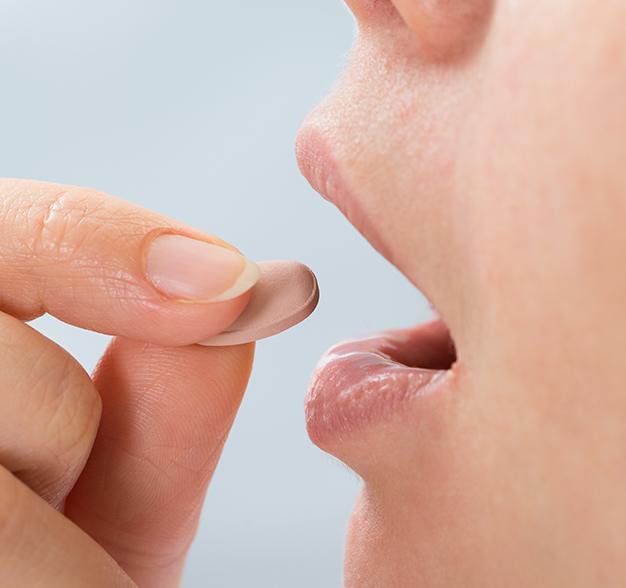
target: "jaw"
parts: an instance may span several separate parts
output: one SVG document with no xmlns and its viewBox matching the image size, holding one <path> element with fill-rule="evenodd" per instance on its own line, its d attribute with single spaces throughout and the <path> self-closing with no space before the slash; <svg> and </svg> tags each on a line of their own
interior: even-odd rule
<svg viewBox="0 0 626 588">
<path fill-rule="evenodd" d="M 452 463 L 433 463 L 432 454 L 428 464 L 419 458 L 420 463 L 406 462 L 395 473 L 395 481 L 415 477 L 410 468 L 420 468 L 420 480 L 412 486 L 400 482 L 396 488 L 381 480 L 366 481 L 356 504 L 350 521 L 345 560 L 345 583 L 348 588 L 376 588 L 380 586 L 418 586 L 426 588 L 437 586 L 486 586 L 470 582 L 469 571 L 478 569 L 481 545 L 476 532 L 481 521 L 472 521 L 470 516 L 474 511 L 468 504 L 474 502 L 473 490 L 462 477 L 457 469 L 456 456 L 451 456 L 449 448 L 440 447 L 436 454 L 440 458 L 453 457 Z M 479 512 L 486 512 L 483 504 Z"/>
</svg>

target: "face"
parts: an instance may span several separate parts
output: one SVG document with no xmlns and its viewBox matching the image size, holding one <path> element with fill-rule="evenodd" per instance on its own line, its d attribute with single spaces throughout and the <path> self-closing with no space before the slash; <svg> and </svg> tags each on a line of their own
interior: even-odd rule
<svg viewBox="0 0 626 588">
<path fill-rule="evenodd" d="M 348 66 L 334 93 L 309 116 L 300 133 L 297 150 L 301 168 L 315 189 L 331 200 L 390 262 L 396 265 L 429 300 L 439 318 L 428 324 L 345 343 L 330 350 L 315 372 L 307 400 L 307 427 L 314 442 L 360 474 L 364 485 L 351 519 L 346 554 L 346 586 L 492 586 L 515 585 L 616 586 L 625 578 L 626 528 L 626 295 L 626 5 L 623 1 L 409 0 L 349 0 L 360 30 Z"/>
</svg>

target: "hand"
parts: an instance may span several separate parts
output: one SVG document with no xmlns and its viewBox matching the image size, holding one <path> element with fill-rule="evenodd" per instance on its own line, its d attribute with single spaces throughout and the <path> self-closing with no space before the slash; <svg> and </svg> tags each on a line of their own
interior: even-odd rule
<svg viewBox="0 0 626 588">
<path fill-rule="evenodd" d="M 203 502 L 203 498 L 244 391 L 253 361 L 253 346 L 209 348 L 191 345 L 223 330 L 243 311 L 255 273 L 229 245 L 151 212 L 94 191 L 28 181 L 0 180 L 0 519 L 0 564 L 3 585 L 61 587 L 131 586 L 167 587 L 177 585 Z M 115 335 L 91 379 L 69 354 L 23 322 L 47 312 L 75 326 Z"/>
</svg>

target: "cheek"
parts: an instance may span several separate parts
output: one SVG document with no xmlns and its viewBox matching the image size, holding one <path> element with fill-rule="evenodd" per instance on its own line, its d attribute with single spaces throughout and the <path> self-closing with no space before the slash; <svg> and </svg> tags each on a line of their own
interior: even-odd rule
<svg viewBox="0 0 626 588">
<path fill-rule="evenodd" d="M 470 261 L 477 291 L 484 303 L 479 310 L 483 334 L 474 338 L 477 361 L 492 355 L 492 364 L 548 366 L 561 380 L 556 389 L 570 387 L 570 395 L 581 383 L 565 382 L 573 376 L 554 369 L 567 357 L 581 368 L 588 365 L 591 373 L 616 371 L 611 353 L 602 354 L 603 368 L 596 350 L 616 347 L 618 332 L 624 333 L 623 302 L 626 295 L 626 280 L 620 253 L 626 248 L 623 220 L 626 216 L 623 165 L 617 163 L 625 151 L 626 115 L 622 100 L 626 92 L 626 76 L 615 65 L 616 50 L 625 51 L 623 37 L 602 20 L 590 3 L 578 2 L 538 12 L 503 5 L 495 22 L 483 74 L 484 98 L 477 106 L 464 153 L 460 175 L 466 179 L 464 198 L 475 256 Z M 579 35 L 584 22 L 587 35 Z M 537 345 L 537 335 L 541 333 L 542 345 Z M 598 323 L 604 325 L 599 337 Z M 497 348 L 489 342 L 499 340 Z"/>
</svg>

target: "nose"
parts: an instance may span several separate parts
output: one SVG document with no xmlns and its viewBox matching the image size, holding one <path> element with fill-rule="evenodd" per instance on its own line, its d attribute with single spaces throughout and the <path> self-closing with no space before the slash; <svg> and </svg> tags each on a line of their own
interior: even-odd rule
<svg viewBox="0 0 626 588">
<path fill-rule="evenodd" d="M 393 18 L 400 19 L 399 15 L 393 3 L 389 0 L 344 0 L 356 18 L 360 25 L 379 24 L 386 22 Z"/>
<path fill-rule="evenodd" d="M 493 9 L 493 0 L 392 0 L 398 12 L 406 23 L 426 45 L 436 52 L 445 55 L 456 53 L 469 47 L 479 38 Z"/>
<path fill-rule="evenodd" d="M 493 11 L 494 0 L 345 0 L 361 26 L 382 26 L 388 24 L 393 20 L 398 21 L 413 32 L 425 56 L 439 59 L 456 56 L 475 47 L 484 34 L 486 26 Z"/>
</svg>

